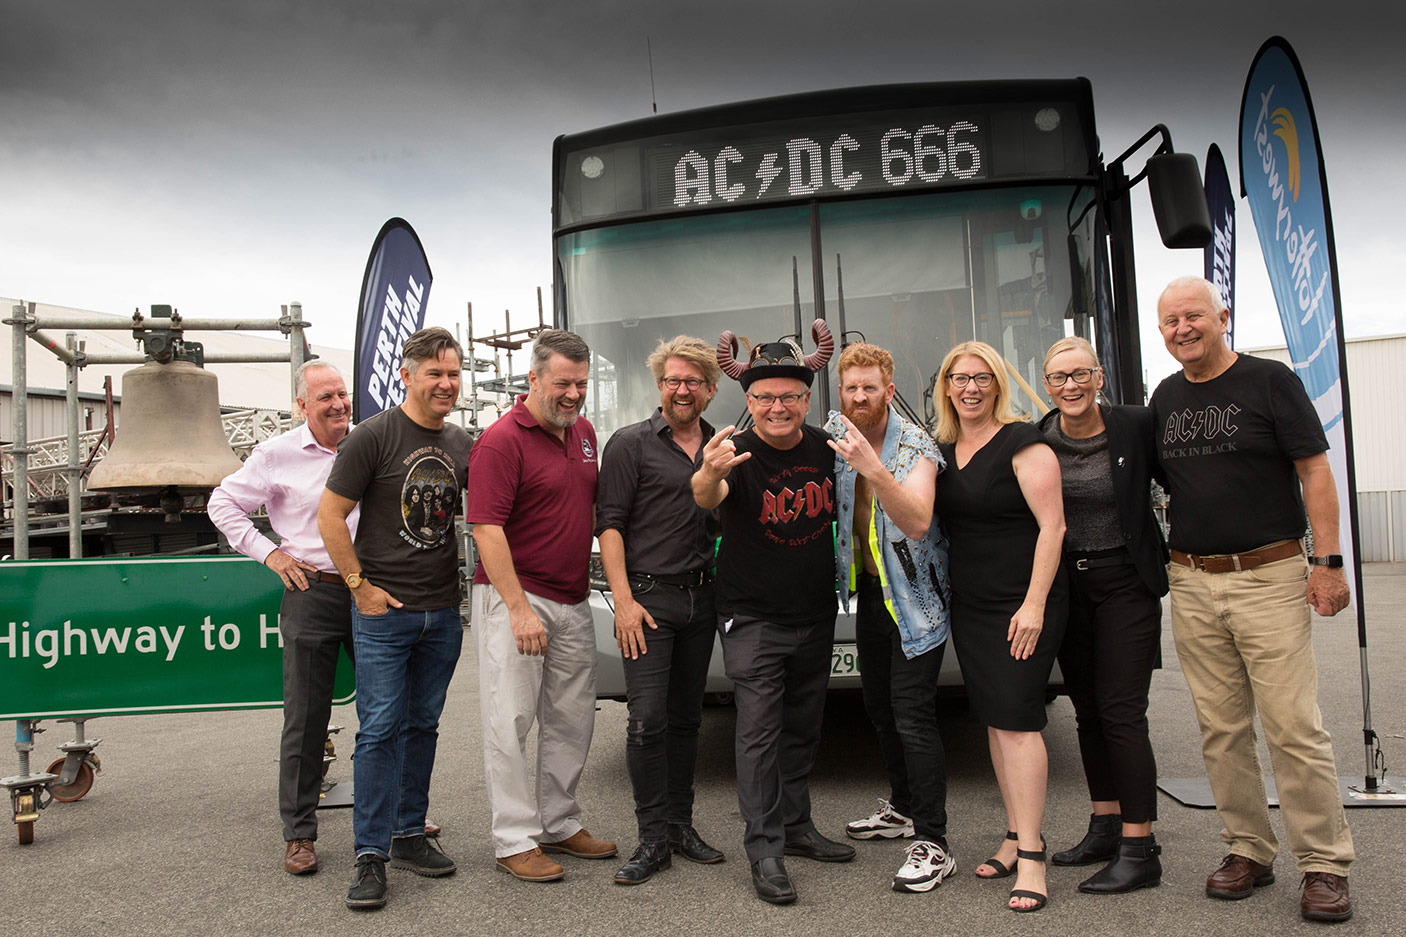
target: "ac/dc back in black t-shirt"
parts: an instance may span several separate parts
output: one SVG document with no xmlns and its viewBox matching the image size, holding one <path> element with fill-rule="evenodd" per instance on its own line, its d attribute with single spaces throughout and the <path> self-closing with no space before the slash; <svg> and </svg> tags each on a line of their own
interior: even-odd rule
<svg viewBox="0 0 1406 937">
<path fill-rule="evenodd" d="M 1302 538 L 1307 524 L 1294 461 L 1323 452 L 1329 447 L 1320 421 L 1298 377 L 1280 362 L 1240 355 L 1226 372 L 1206 382 L 1191 382 L 1180 372 L 1165 378 L 1150 398 L 1160 464 L 1169 484 L 1170 546 L 1191 554 L 1212 555 L 1244 552 L 1276 541 Z"/>
<path fill-rule="evenodd" d="M 750 430 L 733 437 L 738 453 L 751 452 L 752 458 L 733 467 L 727 479 L 729 493 L 718 509 L 723 533 L 718 561 L 718 608 L 724 620 L 738 614 L 782 624 L 802 624 L 836 614 L 833 522 L 835 518 L 834 453 L 826 444 L 826 432 L 804 423 L 802 441 L 788 451 L 775 449 Z"/>
</svg>

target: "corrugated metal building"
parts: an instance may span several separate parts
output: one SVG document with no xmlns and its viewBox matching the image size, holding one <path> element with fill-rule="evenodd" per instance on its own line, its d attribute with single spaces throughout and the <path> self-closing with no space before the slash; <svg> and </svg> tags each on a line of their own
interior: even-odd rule
<svg viewBox="0 0 1406 937">
<path fill-rule="evenodd" d="M 1351 401 L 1351 418 L 1358 496 L 1359 536 L 1363 561 L 1406 561 L 1406 431 L 1406 334 L 1346 339 Z M 1239 350 L 1253 355 L 1291 363 L 1286 346 Z"/>
</svg>

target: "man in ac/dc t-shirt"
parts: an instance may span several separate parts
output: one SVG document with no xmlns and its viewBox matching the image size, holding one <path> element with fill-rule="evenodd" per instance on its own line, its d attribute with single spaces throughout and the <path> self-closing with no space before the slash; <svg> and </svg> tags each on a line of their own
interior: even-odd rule
<svg viewBox="0 0 1406 937">
<path fill-rule="evenodd" d="M 344 577 L 352 596 L 358 720 L 354 765 L 355 800 L 353 819 L 356 866 L 345 904 L 360 911 L 386 904 L 385 863 L 431 877 L 453 874 L 457 866 L 425 834 L 425 813 L 438 740 L 437 727 L 462 644 L 457 536 L 453 519 L 465 479 L 471 441 L 464 429 L 444 420 L 458 400 L 462 354 L 456 339 L 442 327 L 415 332 L 404 344 L 400 374 L 406 389 L 405 403 L 370 417 L 340 443 L 319 507 L 318 526 L 330 558 Z M 358 502 L 362 509 L 354 544 L 346 520 Z M 436 500 L 444 513 L 432 511 Z"/>
<path fill-rule="evenodd" d="M 1300 914 L 1309 920 L 1342 921 L 1352 916 L 1347 874 L 1355 853 L 1343 810 L 1331 741 L 1318 710 L 1310 608 L 1330 617 L 1348 605 L 1349 591 L 1339 550 L 1338 502 L 1323 429 L 1299 379 L 1281 363 L 1235 354 L 1223 340 L 1230 314 L 1213 283 L 1186 276 L 1171 282 L 1158 301 L 1159 326 L 1167 348 L 1183 368 L 1160 383 L 1149 402 L 1158 432 L 1158 455 L 1169 494 L 1171 563 L 1169 567 L 1173 630 L 1178 657 L 1195 705 L 1203 739 L 1203 758 L 1229 852 L 1205 883 L 1208 897 L 1238 900 L 1273 881 L 1278 841 L 1270 823 L 1253 720 L 1258 709 L 1271 756 L 1287 839 L 1302 879 Z M 1305 508 L 1313 532 L 1314 557 L 1304 557 Z"/>
<path fill-rule="evenodd" d="M 835 517 L 834 459 L 824 431 L 804 423 L 814 367 L 823 367 L 828 354 L 806 362 L 791 342 L 759 344 L 740 376 L 755 428 L 733 437 L 734 427 L 725 427 L 705 446 L 703 464 L 691 481 L 696 502 L 705 509 L 718 508 L 722 531 L 718 563 L 718 606 L 726 673 L 734 681 L 737 714 L 736 765 L 740 811 L 745 822 L 744 845 L 758 898 L 774 904 L 792 903 L 797 897 L 782 859 L 783 853 L 836 863 L 854 858 L 854 848 L 825 839 L 816 829 L 810 814 L 808 778 L 818 744 L 831 659 L 836 612 L 833 525 Z"/>
</svg>

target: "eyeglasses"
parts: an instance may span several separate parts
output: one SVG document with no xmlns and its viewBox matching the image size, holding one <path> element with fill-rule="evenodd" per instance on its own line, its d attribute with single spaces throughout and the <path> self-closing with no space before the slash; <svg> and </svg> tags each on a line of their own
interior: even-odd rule
<svg viewBox="0 0 1406 937">
<path fill-rule="evenodd" d="M 788 408 L 793 407 L 805 394 L 790 393 L 781 395 L 763 394 L 747 394 L 750 398 L 763 408 L 769 408 L 777 402 Z"/>
<path fill-rule="evenodd" d="M 972 374 L 955 372 L 948 375 L 947 379 L 954 387 L 961 388 L 966 387 L 969 382 L 973 382 L 979 388 L 986 388 L 992 385 L 995 375 L 990 372 L 983 372 Z"/>
<path fill-rule="evenodd" d="M 1047 384 L 1052 387 L 1062 387 L 1070 378 L 1078 385 L 1088 384 L 1096 373 L 1100 372 L 1102 368 L 1097 367 L 1093 368 L 1080 368 L 1070 372 L 1052 372 L 1044 375 Z"/>
<path fill-rule="evenodd" d="M 668 377 L 661 380 L 661 384 L 672 390 L 677 390 L 681 385 L 686 386 L 689 391 L 696 390 L 706 382 L 704 380 L 695 378 L 688 378 Z"/>
</svg>

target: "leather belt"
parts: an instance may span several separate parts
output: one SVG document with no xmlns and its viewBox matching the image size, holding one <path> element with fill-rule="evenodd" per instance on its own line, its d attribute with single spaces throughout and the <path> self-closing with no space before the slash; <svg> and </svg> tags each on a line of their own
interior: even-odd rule
<svg viewBox="0 0 1406 937">
<path fill-rule="evenodd" d="M 344 579 L 338 574 L 321 571 L 317 571 L 312 577 L 321 582 L 332 584 L 346 585 Z"/>
<path fill-rule="evenodd" d="M 698 588 L 712 581 L 712 572 L 707 569 L 701 569 L 682 574 L 654 574 L 634 573 L 635 576 L 657 583 L 685 588 Z"/>
<path fill-rule="evenodd" d="M 1304 554 L 1301 543 L 1296 540 L 1288 540 L 1266 546 L 1254 551 L 1237 554 L 1213 555 L 1193 555 L 1172 548 L 1170 554 L 1173 562 L 1209 573 L 1220 573 L 1250 570 L 1266 564 Z"/>
<path fill-rule="evenodd" d="M 1132 557 L 1124 550 L 1120 549 L 1115 552 L 1102 555 L 1083 556 L 1069 555 L 1068 559 L 1076 571 L 1086 571 L 1094 569 L 1128 565 L 1132 564 Z"/>
</svg>

